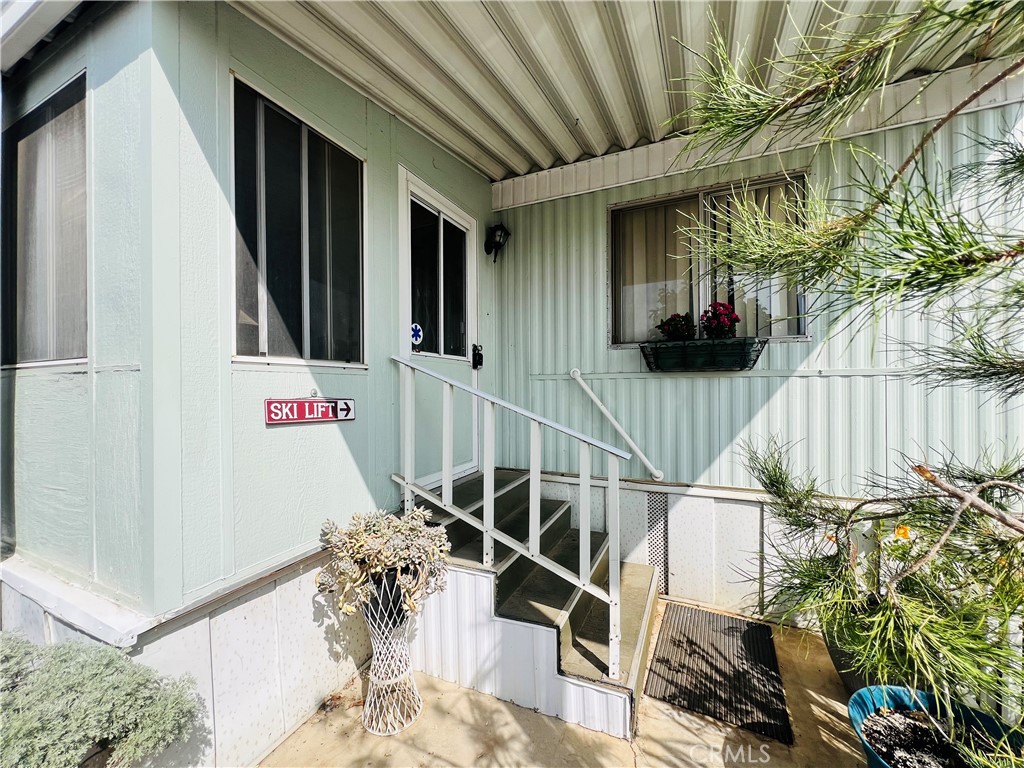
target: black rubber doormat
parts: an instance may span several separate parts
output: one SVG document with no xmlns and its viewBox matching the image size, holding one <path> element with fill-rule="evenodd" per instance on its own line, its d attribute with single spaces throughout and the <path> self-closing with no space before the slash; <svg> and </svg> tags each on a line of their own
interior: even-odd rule
<svg viewBox="0 0 1024 768">
<path fill-rule="evenodd" d="M 793 745 L 793 734 L 786 707 L 784 691 L 770 627 L 763 624 L 675 603 L 667 603 L 656 647 L 651 661 L 645 689 L 646 694 L 663 701 L 740 727 L 789 745 Z"/>
</svg>

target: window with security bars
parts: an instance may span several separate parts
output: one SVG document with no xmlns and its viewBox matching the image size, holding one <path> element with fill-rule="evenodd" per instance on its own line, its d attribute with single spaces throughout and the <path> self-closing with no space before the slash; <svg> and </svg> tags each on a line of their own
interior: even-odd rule
<svg viewBox="0 0 1024 768">
<path fill-rule="evenodd" d="M 805 300 L 802 293 L 784 285 L 781 279 L 752 287 L 728 271 L 709 261 L 701 252 L 695 232 L 697 225 L 718 237 L 730 237 L 730 216 L 737 206 L 751 201 L 770 216 L 791 216 L 792 202 L 803 198 L 803 179 L 793 178 L 715 189 L 669 200 L 612 210 L 611 233 L 613 296 L 613 343 L 628 343 L 662 339 L 655 325 L 672 314 L 690 314 L 699 330 L 699 314 L 713 302 L 728 302 L 740 317 L 736 336 L 779 337 L 805 335 Z"/>
<path fill-rule="evenodd" d="M 236 233 L 236 355 L 269 358 L 292 358 L 360 363 L 362 357 L 362 162 L 239 80 L 234 81 L 234 185 Z"/>
<path fill-rule="evenodd" d="M 3 157 L 2 362 L 12 364 L 81 359 L 87 357 L 87 188 L 86 157 L 86 75 L 82 74 L 3 133 Z"/>
</svg>

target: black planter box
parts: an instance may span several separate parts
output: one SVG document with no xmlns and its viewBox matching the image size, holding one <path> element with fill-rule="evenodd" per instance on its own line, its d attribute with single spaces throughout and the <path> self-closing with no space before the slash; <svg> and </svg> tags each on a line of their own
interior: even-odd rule
<svg viewBox="0 0 1024 768">
<path fill-rule="evenodd" d="M 741 337 L 726 339 L 704 339 L 684 341 L 643 342 L 639 346 L 649 370 L 662 372 L 685 371 L 735 371 L 752 369 L 765 346 L 766 338 Z"/>
</svg>

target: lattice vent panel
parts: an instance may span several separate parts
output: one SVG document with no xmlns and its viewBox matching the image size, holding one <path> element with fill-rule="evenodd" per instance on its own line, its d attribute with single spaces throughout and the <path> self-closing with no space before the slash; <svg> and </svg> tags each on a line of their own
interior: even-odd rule
<svg viewBox="0 0 1024 768">
<path fill-rule="evenodd" d="M 659 589 L 660 594 L 668 594 L 668 581 L 667 577 L 668 561 L 668 498 L 666 493 L 648 493 L 647 498 L 648 536 L 648 564 L 658 569 Z"/>
</svg>

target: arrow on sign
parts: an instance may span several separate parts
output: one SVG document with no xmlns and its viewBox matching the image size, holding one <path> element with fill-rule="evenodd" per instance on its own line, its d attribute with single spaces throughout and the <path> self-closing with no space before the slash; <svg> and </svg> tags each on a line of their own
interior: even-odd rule
<svg viewBox="0 0 1024 768">
<path fill-rule="evenodd" d="M 352 407 L 349 401 L 344 400 L 340 400 L 338 404 L 339 417 L 348 417 L 352 411 Z"/>
</svg>

